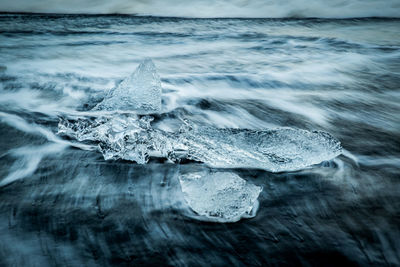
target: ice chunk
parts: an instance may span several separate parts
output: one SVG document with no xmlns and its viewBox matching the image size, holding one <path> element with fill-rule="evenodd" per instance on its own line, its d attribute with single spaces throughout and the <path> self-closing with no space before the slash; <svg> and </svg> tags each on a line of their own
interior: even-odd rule
<svg viewBox="0 0 400 267">
<path fill-rule="evenodd" d="M 269 130 L 221 129 L 210 127 L 187 126 L 175 133 L 171 133 L 152 128 L 150 124 L 153 118 L 149 116 L 140 117 L 130 114 L 114 114 L 110 117 L 100 117 L 94 120 L 82 119 L 72 122 L 65 120 L 61 120 L 59 126 L 59 133 L 75 138 L 80 141 L 97 141 L 105 159 L 122 159 L 134 161 L 143 164 L 148 162 L 149 156 L 155 156 L 169 159 L 170 161 L 177 162 L 182 158 L 186 158 L 205 163 L 211 167 L 222 168 L 255 168 L 275 172 L 298 170 L 333 158 L 341 154 L 342 148 L 339 141 L 326 132 L 285 128 Z"/>
<path fill-rule="evenodd" d="M 150 116 L 145 116 L 141 118 L 127 114 L 119 114 L 111 117 L 100 117 L 94 120 L 86 119 L 80 119 L 75 121 L 71 121 L 63 119 L 59 122 L 59 129 L 58 134 L 65 135 L 76 139 L 80 141 L 93 141 L 98 143 L 100 152 L 103 154 L 104 159 L 122 159 L 134 161 L 140 164 L 144 164 L 148 162 L 150 156 L 154 155 L 160 157 L 167 158 L 172 149 L 169 139 L 168 133 L 158 132 L 151 128 L 150 123 L 154 118 Z"/>
<path fill-rule="evenodd" d="M 223 129 L 208 127 L 193 127 L 185 131 L 181 136 L 181 141 L 186 147 L 189 158 L 198 161 L 203 162 L 212 167 L 223 168 L 256 168 L 276 172 L 296 170 L 331 159 L 341 154 L 342 149 L 339 141 L 333 137 L 328 133 L 320 131 L 310 131 L 288 128 L 269 130 Z"/>
<path fill-rule="evenodd" d="M 156 113 L 161 111 L 161 95 L 162 91 L 160 78 L 156 71 L 156 69 L 151 59 L 146 59 L 138 66 L 134 73 L 121 82 L 117 87 L 109 91 L 109 92 L 102 102 L 95 106 L 94 110 L 105 110 L 112 111 L 116 110 L 125 111 L 134 111 L 141 114 Z"/>
<path fill-rule="evenodd" d="M 193 211 L 211 221 L 224 222 L 235 222 L 244 217 L 254 217 L 259 204 L 257 199 L 263 188 L 247 182 L 234 173 L 226 172 L 216 172 L 214 173 L 205 171 L 201 172 L 192 173 L 180 176 L 180 184 L 186 201 Z"/>
</svg>

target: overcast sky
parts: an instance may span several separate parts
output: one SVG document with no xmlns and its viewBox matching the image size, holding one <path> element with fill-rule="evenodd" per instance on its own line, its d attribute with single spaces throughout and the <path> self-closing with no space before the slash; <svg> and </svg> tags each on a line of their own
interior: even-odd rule
<svg viewBox="0 0 400 267">
<path fill-rule="evenodd" d="M 369 17 L 373 16 L 388 17 L 400 17 L 400 0 L 204 0 L 200 1 L 196 0 L 0 0 L 0 10 L 4 12 L 26 12 L 49 13 L 73 13 L 106 14 L 114 13 L 162 16 L 195 17 L 307 17 L 336 18 L 359 17 Z"/>
</svg>

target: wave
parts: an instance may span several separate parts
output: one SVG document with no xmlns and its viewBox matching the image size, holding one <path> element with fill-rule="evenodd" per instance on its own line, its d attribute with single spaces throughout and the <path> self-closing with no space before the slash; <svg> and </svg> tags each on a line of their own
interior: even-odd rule
<svg viewBox="0 0 400 267">
<path fill-rule="evenodd" d="M 397 0 L 334 0 L 330 1 L 320 0 L 287 0 L 283 1 L 273 0 L 215 0 L 197 1 L 193 0 L 189 1 L 183 0 L 139 0 L 135 1 L 125 0 L 115 0 L 111 1 L 103 0 L 74 0 L 70 1 L 58 0 L 40 0 L 36 1 L 26 0 L 17 0 L 13 1 L 0 1 L 0 11 L 7 12 L 50 13 L 75 14 L 128 14 L 158 16 L 175 17 L 212 18 L 230 18 L 234 17 L 249 18 L 346 18 L 373 17 L 385 17 L 400 18 L 400 2 Z"/>
</svg>

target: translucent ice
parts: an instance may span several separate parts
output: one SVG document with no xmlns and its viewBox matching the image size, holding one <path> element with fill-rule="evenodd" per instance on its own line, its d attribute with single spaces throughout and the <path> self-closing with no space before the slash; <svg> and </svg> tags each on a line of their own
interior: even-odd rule
<svg viewBox="0 0 400 267">
<path fill-rule="evenodd" d="M 320 131 L 311 131 L 287 128 L 269 130 L 221 129 L 210 127 L 185 127 L 176 133 L 168 133 L 151 127 L 150 123 L 153 118 L 147 115 L 141 118 L 127 114 L 115 114 L 111 117 L 101 117 L 94 120 L 82 119 L 75 121 L 61 120 L 59 126 L 59 133 L 75 138 L 80 141 L 94 141 L 99 143 L 99 148 L 105 159 L 122 159 L 134 161 L 143 164 L 147 162 L 150 156 L 167 158 L 172 161 L 177 161 L 181 158 L 186 158 L 204 163 L 212 167 L 221 168 L 255 168 L 275 172 L 296 170 L 331 159 L 342 153 L 340 142 L 328 133 Z"/>
<path fill-rule="evenodd" d="M 86 119 L 82 119 L 74 121 L 64 120 L 60 120 L 58 134 L 65 135 L 76 139 L 80 141 L 93 141 L 98 143 L 99 149 L 106 160 L 113 159 L 122 159 L 134 161 L 140 164 L 147 163 L 149 156 L 153 155 L 166 158 L 171 150 L 168 133 L 162 133 L 151 128 L 150 123 L 154 118 L 147 116 L 140 118 L 127 114 L 117 114 L 111 117 L 102 117 L 92 120 Z"/>
<path fill-rule="evenodd" d="M 331 159 L 341 154 L 342 149 L 339 141 L 333 137 L 328 133 L 320 131 L 309 131 L 297 129 L 285 128 L 270 130 L 224 129 L 208 127 L 194 127 L 187 130 L 180 136 L 182 144 L 186 147 L 189 158 L 198 161 L 203 162 L 212 167 L 223 168 L 254 168 L 263 169 L 274 172 L 296 170 Z"/>
<path fill-rule="evenodd" d="M 162 91 L 160 78 L 156 71 L 156 69 L 151 59 L 146 59 L 139 65 L 133 74 L 124 80 L 115 88 L 110 90 L 104 100 L 97 105 L 93 110 L 105 110 L 112 111 L 116 110 L 125 111 L 134 111 L 141 114 L 156 113 L 161 111 L 161 93 Z"/>
<path fill-rule="evenodd" d="M 222 222 L 235 222 L 244 217 L 254 217 L 258 206 L 257 199 L 263 188 L 247 182 L 234 173 L 226 172 L 218 172 L 214 173 L 204 171 L 180 176 L 180 182 L 184 196 L 186 201 L 193 211 L 202 216 L 205 216 L 208 220 Z"/>
</svg>

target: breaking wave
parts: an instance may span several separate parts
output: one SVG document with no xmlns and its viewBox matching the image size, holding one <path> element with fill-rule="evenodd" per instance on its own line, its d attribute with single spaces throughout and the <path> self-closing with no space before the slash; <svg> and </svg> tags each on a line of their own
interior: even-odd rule
<svg viewBox="0 0 400 267">
<path fill-rule="evenodd" d="M 92 1 L 87 0 L 83 1 L 41 0 L 37 1 L 21 0 L 14 1 L 4 1 L 0 2 L 0 10 L 4 12 L 26 12 L 49 13 L 82 14 L 126 14 L 179 17 L 211 18 L 232 17 L 255 18 L 308 18 L 312 17 L 323 18 L 344 18 L 367 17 L 400 17 L 400 2 L 396 0 L 389 0 L 385 1 L 375 0 L 363 1 L 365 0 L 335 0 L 331 1 L 317 0 L 289 0 L 285 1 L 269 0 L 236 0 L 232 1 L 222 0 L 193 1 L 173 0 L 166 1 L 162 0 L 140 1 L 119 0 L 111 1 L 100 0 Z"/>
</svg>

